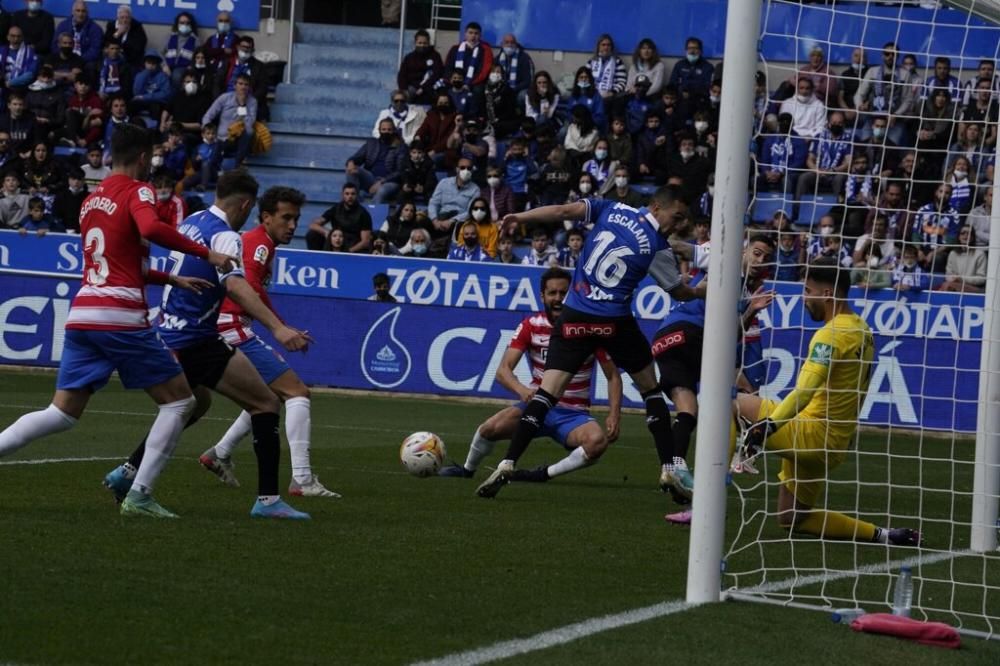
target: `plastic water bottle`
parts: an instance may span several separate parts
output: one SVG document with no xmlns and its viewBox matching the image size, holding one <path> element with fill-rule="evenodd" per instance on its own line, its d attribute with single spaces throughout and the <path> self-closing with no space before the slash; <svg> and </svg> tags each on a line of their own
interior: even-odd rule
<svg viewBox="0 0 1000 666">
<path fill-rule="evenodd" d="M 848 625 L 856 619 L 866 614 L 865 610 L 861 608 L 844 608 L 840 609 L 835 609 L 831 614 L 831 620 L 835 623 Z"/>
<path fill-rule="evenodd" d="M 910 616 L 911 607 L 913 592 L 913 585 L 911 568 L 903 565 L 900 569 L 895 586 L 892 612 L 894 616 L 906 617 Z"/>
</svg>

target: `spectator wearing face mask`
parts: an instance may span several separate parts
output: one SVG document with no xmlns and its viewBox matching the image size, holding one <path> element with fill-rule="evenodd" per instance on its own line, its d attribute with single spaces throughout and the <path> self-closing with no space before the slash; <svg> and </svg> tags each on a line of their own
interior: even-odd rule
<svg viewBox="0 0 1000 666">
<path fill-rule="evenodd" d="M 790 114 L 784 113 L 778 116 L 778 133 L 764 135 L 758 158 L 758 189 L 776 191 L 783 191 L 791 195 L 794 191 L 799 176 L 806 163 L 808 151 L 808 142 L 797 133 L 792 127 L 793 118 Z"/>
<path fill-rule="evenodd" d="M 400 157 L 397 153 L 402 145 L 391 120 L 385 119 L 380 122 L 378 129 L 378 138 L 370 138 L 346 161 L 346 182 L 356 185 L 363 195 L 371 195 L 376 203 L 385 203 L 392 200 L 398 190 L 398 183 L 392 179 L 399 171 Z"/>
<path fill-rule="evenodd" d="M 240 37 L 233 30 L 231 13 L 227 11 L 220 11 L 217 17 L 216 32 L 206 39 L 203 48 L 207 61 L 206 66 L 214 70 L 229 62 L 236 52 L 237 41 Z"/>
<path fill-rule="evenodd" d="M 685 43 L 685 57 L 676 63 L 672 71 L 669 83 L 674 86 L 683 99 L 692 101 L 702 98 L 707 98 L 710 86 L 715 77 L 715 67 L 703 57 L 703 43 L 698 37 L 689 37 Z"/>
<path fill-rule="evenodd" d="M 152 179 L 152 184 L 155 190 L 157 200 L 155 206 L 158 218 L 176 228 L 187 216 L 187 207 L 182 198 L 175 194 L 174 190 L 176 183 L 175 179 L 168 173 L 163 172 Z"/>
<path fill-rule="evenodd" d="M 442 179 L 438 182 L 428 205 L 428 214 L 432 222 L 432 235 L 435 239 L 449 236 L 455 222 L 464 222 L 468 217 L 472 200 L 478 195 L 480 188 L 473 181 L 472 160 L 463 157 L 458 162 L 458 167 L 455 176 Z"/>
<path fill-rule="evenodd" d="M 521 212 L 522 208 L 518 208 L 514 193 L 508 184 L 504 182 L 502 168 L 494 165 L 487 169 L 486 185 L 480 188 L 479 196 L 488 202 L 490 211 L 490 217 L 495 220 L 503 220 L 507 215 Z M 502 235 L 513 233 L 513 229 L 500 230 Z"/>
<path fill-rule="evenodd" d="M 845 134 L 845 120 L 843 114 L 838 111 L 832 111 L 829 118 L 829 126 L 823 130 L 810 142 L 806 160 L 806 169 L 798 179 L 795 200 L 802 201 L 805 195 L 823 192 L 842 193 L 849 170 L 852 144 Z"/>
<path fill-rule="evenodd" d="M 373 285 L 374 293 L 367 299 L 370 301 L 394 303 L 398 301 L 391 293 L 391 283 L 387 273 L 378 273 L 373 276 Z"/>
<path fill-rule="evenodd" d="M 434 104 L 434 87 L 442 76 L 443 70 L 443 63 L 440 55 L 436 49 L 431 46 L 429 32 L 421 29 L 414 34 L 414 49 L 404 57 L 397 75 L 397 88 L 407 92 L 411 101 L 415 104 Z"/>
<path fill-rule="evenodd" d="M 449 85 L 447 89 L 447 93 L 451 101 L 452 106 L 457 114 L 464 117 L 474 117 L 479 114 L 480 106 L 480 98 L 475 94 L 470 86 L 465 81 L 464 76 L 460 70 L 453 70 L 448 79 Z"/>
<path fill-rule="evenodd" d="M 163 54 L 164 58 L 163 63 L 164 72 L 170 77 L 175 88 L 181 88 L 186 70 L 192 66 L 194 58 L 194 53 L 198 46 L 197 35 L 197 25 L 193 15 L 188 12 L 181 12 L 175 18 L 172 31 Z"/>
<path fill-rule="evenodd" d="M 437 93 L 434 106 L 428 111 L 424 121 L 417 132 L 417 136 L 425 148 L 427 156 L 440 168 L 445 167 L 448 153 L 448 140 L 456 128 L 456 116 L 449 95 L 445 91 Z"/>
<path fill-rule="evenodd" d="M 670 156 L 667 169 L 667 178 L 679 178 L 683 180 L 682 188 L 690 201 L 696 201 L 702 192 L 706 191 L 708 179 L 714 169 L 711 162 L 706 158 L 698 154 L 695 150 L 694 138 L 690 135 L 681 135 L 678 151 Z"/>
<path fill-rule="evenodd" d="M 507 86 L 515 93 L 518 105 L 523 105 L 525 96 L 535 74 L 535 67 L 531 56 L 518 42 L 514 34 L 508 33 L 503 36 L 499 50 L 494 62 L 500 67 L 502 77 Z"/>
<path fill-rule="evenodd" d="M 30 44 L 39 55 L 47 55 L 53 52 L 52 45 L 54 41 L 55 29 L 55 20 L 52 14 L 43 9 L 43 2 L 39 0 L 26 0 L 24 8 L 13 13 L 11 24 L 20 27 L 24 36 L 25 43 Z"/>
<path fill-rule="evenodd" d="M 898 291 L 919 292 L 930 288 L 930 276 L 926 274 L 919 261 L 919 252 L 916 245 L 908 242 L 898 251 L 902 259 L 897 263 L 892 275 L 892 287 Z"/>
<path fill-rule="evenodd" d="M 73 43 L 71 35 L 65 33 L 57 37 L 58 49 L 43 58 L 42 62 L 53 69 L 55 79 L 60 89 L 72 91 L 72 86 L 78 75 L 84 72 L 86 64 L 81 57 L 73 53 Z"/>
<path fill-rule="evenodd" d="M 422 142 L 416 138 L 409 146 L 406 157 L 401 160 L 396 183 L 400 186 L 397 202 L 402 203 L 418 201 L 426 202 L 435 189 L 437 182 L 437 178 L 432 160 L 427 157 Z M 403 146 L 398 150 L 404 150 Z"/>
<path fill-rule="evenodd" d="M 417 136 L 419 130 L 425 119 L 426 113 L 420 106 L 409 105 L 406 91 L 396 90 L 391 94 L 389 107 L 380 112 L 372 131 L 372 138 L 379 138 L 379 126 L 383 120 L 390 120 L 405 144 L 410 145 Z"/>
<path fill-rule="evenodd" d="M 54 208 L 54 216 L 61 221 L 66 231 L 70 233 L 80 233 L 80 212 L 84 200 L 90 194 L 82 170 L 77 166 L 72 166 L 67 171 L 67 187 L 57 193 Z"/>
<path fill-rule="evenodd" d="M 26 103 L 29 113 L 34 115 L 36 124 L 36 136 L 53 142 L 57 131 L 65 125 L 66 101 L 64 93 L 57 88 L 51 68 L 43 66 L 39 71 L 37 79 L 29 86 L 26 98 Z"/>
<path fill-rule="evenodd" d="M 503 167 L 505 181 L 513 193 L 515 209 L 519 211 L 524 210 L 528 197 L 529 181 L 537 178 L 538 168 L 534 161 L 528 156 L 526 142 L 522 139 L 513 139 L 504 158 Z"/>
<path fill-rule="evenodd" d="M 579 175 L 576 186 L 572 190 L 568 198 L 567 203 L 571 203 L 583 199 L 599 199 L 603 198 L 595 179 L 590 173 L 584 172 Z M 608 181 L 614 180 L 609 178 Z M 571 227 L 573 222 L 570 222 Z"/>
<path fill-rule="evenodd" d="M 608 181 L 612 187 L 603 193 L 604 198 L 609 200 L 616 201 L 635 208 L 645 205 L 644 197 L 640 193 L 635 191 L 630 188 L 630 176 L 628 168 L 620 164 L 614 172 L 614 177 Z"/>
<path fill-rule="evenodd" d="M 590 175 L 596 183 L 598 190 L 602 188 L 614 172 L 618 164 L 610 157 L 610 145 L 607 139 L 599 139 L 594 148 L 593 157 L 584 163 L 582 171 Z"/>
<path fill-rule="evenodd" d="M 641 131 L 644 126 L 646 116 L 655 106 L 655 100 L 646 95 L 651 85 L 650 80 L 644 75 L 639 75 L 633 83 L 633 86 L 625 101 L 625 115 L 629 133 L 633 135 Z"/>
<path fill-rule="evenodd" d="M 465 117 L 457 119 L 455 129 L 448 141 L 448 149 L 459 157 L 470 160 L 473 166 L 473 181 L 480 186 L 485 184 L 486 169 L 489 156 L 489 146 L 482 137 L 480 125 L 474 118 Z"/>
<path fill-rule="evenodd" d="M 937 188 L 932 201 L 919 208 L 914 215 L 914 226 L 911 240 L 918 246 L 920 264 L 929 271 L 939 273 L 944 271 L 949 250 L 955 244 L 960 223 L 959 213 L 950 204 L 952 189 L 949 183 L 940 183 Z"/>
<path fill-rule="evenodd" d="M 802 77 L 798 79 L 796 95 L 782 102 L 779 113 L 787 113 L 791 115 L 793 120 L 793 127 L 800 136 L 809 137 L 815 137 L 820 135 L 827 126 L 827 110 L 825 104 L 815 96 L 813 82 L 809 77 Z"/>
<path fill-rule="evenodd" d="M 411 231 L 408 242 L 403 246 L 399 248 L 399 254 L 406 256 L 410 256 L 419 258 L 427 256 L 430 248 L 431 240 L 429 233 L 424 228 L 416 228 Z"/>
<path fill-rule="evenodd" d="M 594 85 L 594 76 L 589 68 L 583 66 L 577 70 L 575 83 L 566 101 L 566 109 L 572 118 L 576 107 L 583 107 L 588 111 L 592 124 L 600 130 L 606 127 L 606 114 L 605 101 L 600 92 Z"/>
<path fill-rule="evenodd" d="M 56 27 L 54 34 L 70 33 L 73 39 L 73 52 L 82 57 L 87 64 L 99 62 L 102 44 L 104 40 L 104 35 L 97 23 L 90 19 L 87 3 L 82 0 L 76 0 L 72 5 L 70 17 L 63 20 Z M 58 48 L 58 44 L 54 43 L 50 45 L 52 49 Z"/>
<path fill-rule="evenodd" d="M 516 131 L 520 123 L 520 119 L 517 113 L 518 106 L 515 98 L 516 94 L 509 86 L 504 79 L 500 65 L 495 64 L 490 73 L 483 94 L 483 109 L 486 122 L 486 134 L 492 135 L 495 140 L 502 141 Z"/>
<path fill-rule="evenodd" d="M 659 184 L 664 183 L 668 176 L 669 165 L 671 160 L 672 140 L 661 128 L 659 116 L 655 112 L 649 111 L 645 123 L 645 129 L 636 136 L 636 161 L 639 179 Z M 693 138 L 690 145 L 693 154 Z"/>
<path fill-rule="evenodd" d="M 179 123 L 183 131 L 185 145 L 191 148 L 195 147 L 200 140 L 201 122 L 212 103 L 209 92 L 199 87 L 194 71 L 190 70 L 184 73 L 181 87 L 166 106 L 161 114 L 160 121 L 160 132 L 166 132 L 175 123 Z"/>
<path fill-rule="evenodd" d="M 476 197 L 469 206 L 469 218 L 459 227 L 454 239 L 455 244 L 468 246 L 467 238 L 470 225 L 475 229 L 476 243 L 488 257 L 493 258 L 497 252 L 497 240 L 500 236 L 499 227 L 490 215 L 490 206 L 483 197 Z"/>
<path fill-rule="evenodd" d="M 251 91 L 259 106 L 258 115 L 261 119 L 267 121 L 269 117 L 266 103 L 268 88 L 268 82 L 264 70 L 264 64 L 254 56 L 254 39 L 247 35 L 239 37 L 237 44 L 237 49 L 228 62 L 223 64 L 220 68 L 216 78 L 214 93 L 216 97 L 225 92 L 231 92 L 235 90 L 236 82 L 240 75 L 249 76 L 251 83 Z"/>
</svg>

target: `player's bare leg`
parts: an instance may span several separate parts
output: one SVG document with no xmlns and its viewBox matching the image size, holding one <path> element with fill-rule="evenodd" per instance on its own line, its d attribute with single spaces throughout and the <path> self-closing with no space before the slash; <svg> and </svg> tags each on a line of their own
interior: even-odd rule
<svg viewBox="0 0 1000 666">
<path fill-rule="evenodd" d="M 473 436 L 464 464 L 454 463 L 442 468 L 439 472 L 439 476 L 462 478 L 472 478 L 482 461 L 491 454 L 497 442 L 511 437 L 515 431 L 523 411 L 519 406 L 509 406 L 492 415 L 478 427 Z"/>
<path fill-rule="evenodd" d="M 145 444 L 145 452 L 132 480 L 128 491 L 122 501 L 120 510 L 123 515 L 140 515 L 161 518 L 175 518 L 176 515 L 162 508 L 151 496 L 154 483 L 164 468 L 177 445 L 181 434 L 195 407 L 196 401 L 183 373 L 179 373 L 170 379 L 145 390 L 159 407 L 159 413 L 148 434 Z"/>
<path fill-rule="evenodd" d="M 64 390 L 57 389 L 49 406 L 45 409 L 25 414 L 0 433 L 0 458 L 8 455 L 36 440 L 46 436 L 71 429 L 82 415 L 92 394 L 89 390 L 81 389 Z"/>
<path fill-rule="evenodd" d="M 510 481 L 517 462 L 544 423 L 548 411 L 558 402 L 572 378 L 573 374 L 562 370 L 545 369 L 538 390 L 526 406 L 519 420 L 506 454 L 492 474 L 477 488 L 477 495 L 486 498 L 495 497 L 499 490 Z"/>
</svg>

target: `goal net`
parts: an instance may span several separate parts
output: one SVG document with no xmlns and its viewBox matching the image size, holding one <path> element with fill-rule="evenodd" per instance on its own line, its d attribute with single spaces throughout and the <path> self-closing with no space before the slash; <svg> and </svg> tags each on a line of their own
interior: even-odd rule
<svg viewBox="0 0 1000 666">
<path fill-rule="evenodd" d="M 722 584 L 725 597 L 818 609 L 861 608 L 868 612 L 890 612 L 898 569 L 909 565 L 913 572 L 912 618 L 940 620 L 970 634 L 1000 639 L 1000 554 L 997 550 L 997 496 L 1000 483 L 1000 375 L 1000 324 L 996 287 L 1000 232 L 991 198 L 996 150 L 1000 2 L 969 0 L 960 3 L 840 1 L 818 4 L 764 0 L 759 70 L 766 74 L 767 99 L 757 98 L 749 226 L 772 231 L 777 241 L 776 301 L 759 315 L 763 359 L 759 396 L 778 402 L 793 389 L 818 326 L 803 308 L 803 280 L 808 262 L 829 256 L 851 271 L 850 307 L 864 318 L 874 334 L 867 390 L 855 386 L 859 426 L 845 451 L 833 441 L 844 425 L 832 415 L 809 430 L 829 432 L 816 443 L 803 434 L 794 446 L 819 448 L 828 454 L 818 479 L 811 465 L 792 463 L 790 480 L 807 495 L 819 486 L 811 503 L 826 516 L 808 532 L 779 525 L 779 495 L 792 485 L 778 479 L 785 456 L 767 451 L 755 461 L 760 474 L 732 474 Z M 920 547 L 898 546 L 842 534 L 863 524 L 920 531 Z M 839 522 L 840 514 L 858 522 Z"/>
</svg>

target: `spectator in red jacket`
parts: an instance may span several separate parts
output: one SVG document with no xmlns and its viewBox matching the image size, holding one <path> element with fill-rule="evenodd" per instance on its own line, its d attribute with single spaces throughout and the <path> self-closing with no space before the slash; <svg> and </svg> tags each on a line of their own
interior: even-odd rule
<svg viewBox="0 0 1000 666">
<path fill-rule="evenodd" d="M 417 136 L 426 150 L 428 155 L 439 167 L 443 164 L 448 151 L 447 142 L 456 127 L 456 115 L 453 109 L 450 97 L 445 90 L 437 92 L 434 106 L 427 114 L 423 123 L 417 132 Z"/>
<path fill-rule="evenodd" d="M 445 72 L 451 72 L 458 68 L 465 73 L 465 83 L 480 92 L 486 82 L 493 63 L 492 47 L 481 39 L 481 26 L 475 22 L 470 22 L 466 28 L 464 41 L 451 47 L 448 53 L 445 64 Z"/>
<path fill-rule="evenodd" d="M 430 43 L 430 38 L 427 30 L 417 30 L 414 39 L 414 50 L 404 57 L 397 75 L 397 87 L 401 90 L 407 91 L 410 101 L 417 104 L 431 104 L 434 100 L 434 86 L 441 78 L 443 71 L 443 65 L 440 54 Z"/>
<path fill-rule="evenodd" d="M 156 191 L 157 200 L 155 206 L 156 212 L 160 220 L 176 228 L 187 217 L 187 208 L 185 202 L 175 194 L 176 180 L 168 173 L 162 172 L 153 178 L 152 184 Z"/>
<path fill-rule="evenodd" d="M 67 106 L 66 119 L 66 125 L 59 134 L 61 140 L 82 148 L 92 144 L 100 142 L 104 133 L 104 105 L 97 92 L 93 90 L 90 78 L 85 74 L 79 73 L 74 83 L 74 93 L 70 98 Z"/>
</svg>

